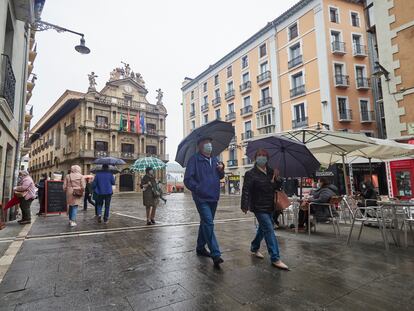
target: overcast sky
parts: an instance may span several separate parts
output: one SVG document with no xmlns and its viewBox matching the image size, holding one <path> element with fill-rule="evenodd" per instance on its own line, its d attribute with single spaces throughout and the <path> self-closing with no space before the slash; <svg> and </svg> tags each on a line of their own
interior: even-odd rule
<svg viewBox="0 0 414 311">
<path fill-rule="evenodd" d="M 109 72 L 123 61 L 129 63 L 133 71 L 142 74 L 149 92 L 146 99 L 155 104 L 156 89 L 161 88 L 164 93 L 164 102 L 168 110 L 167 127 L 167 151 L 171 159 L 175 157 L 176 147 L 182 138 L 181 84 L 185 76 L 194 77 L 233 49 L 269 22 L 292 6 L 297 0 L 276 1 L 272 0 L 211 0 L 207 1 L 193 0 L 153 0 L 149 1 L 137 0 L 70 0 L 46 0 L 41 19 L 85 34 L 86 44 L 91 50 L 90 55 L 80 55 L 74 50 L 74 46 L 79 43 L 79 37 L 68 33 L 59 33 L 52 30 L 36 33 L 38 55 L 33 72 L 39 76 L 30 102 L 34 107 L 33 126 L 66 89 L 86 92 L 88 87 L 87 73 L 94 71 L 97 75 L 98 90 L 102 89 L 109 78 Z"/>
</svg>

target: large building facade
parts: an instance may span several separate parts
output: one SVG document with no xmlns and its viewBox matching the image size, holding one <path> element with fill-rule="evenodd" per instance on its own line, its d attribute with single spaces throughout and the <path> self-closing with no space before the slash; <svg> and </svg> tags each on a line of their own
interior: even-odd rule
<svg viewBox="0 0 414 311">
<path fill-rule="evenodd" d="M 237 135 L 228 149 L 221 155 L 227 166 L 229 192 L 238 192 L 242 182 L 240 178 L 252 164 L 245 154 L 246 142 L 256 136 L 306 127 L 325 127 L 330 129 L 365 133 L 371 136 L 377 136 L 376 116 L 370 81 L 371 72 L 368 55 L 364 5 L 358 1 L 332 0 L 302 0 L 199 75 L 195 79 L 186 78 L 182 87 L 183 96 L 184 132 L 185 136 L 195 128 L 214 119 L 221 119 L 233 123 Z"/>
<path fill-rule="evenodd" d="M 133 73 L 127 64 L 125 68 L 116 68 L 111 72 L 109 80 L 100 92 L 96 91 L 95 74 L 91 73 L 89 77 L 90 86 L 87 93 L 77 92 L 67 90 L 32 129 L 30 160 L 29 169 L 35 180 L 39 180 L 42 173 L 50 174 L 62 171 L 65 175 L 72 165 L 76 164 L 80 165 L 84 174 L 89 174 L 94 167 L 93 162 L 96 158 L 107 156 L 121 158 L 128 163 L 123 166 L 119 166 L 122 172 L 116 179 L 116 191 L 135 191 L 139 189 L 139 174 L 131 172 L 129 168 L 136 159 L 146 156 L 154 156 L 168 162 L 168 157 L 165 153 L 166 140 L 165 123 L 167 112 L 162 100 L 162 92 L 158 89 L 157 104 L 151 104 L 146 97 L 148 92 L 141 75 Z M 164 172 L 159 172 L 159 178 L 164 178 Z"/>
</svg>

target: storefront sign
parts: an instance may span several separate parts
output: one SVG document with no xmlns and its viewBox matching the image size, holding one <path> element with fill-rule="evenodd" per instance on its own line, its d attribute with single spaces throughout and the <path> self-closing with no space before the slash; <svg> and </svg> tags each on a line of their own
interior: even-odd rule
<svg viewBox="0 0 414 311">
<path fill-rule="evenodd" d="M 229 190 L 229 194 L 240 194 L 240 175 L 229 175 L 228 178 Z"/>
<path fill-rule="evenodd" d="M 318 171 L 320 172 L 316 172 L 315 175 L 317 177 L 334 177 L 334 173 L 331 171 Z"/>
</svg>

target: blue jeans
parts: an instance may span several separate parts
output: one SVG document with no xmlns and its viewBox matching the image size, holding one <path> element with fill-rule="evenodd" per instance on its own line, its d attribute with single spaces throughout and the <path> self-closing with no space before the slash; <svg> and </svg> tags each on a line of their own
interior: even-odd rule
<svg viewBox="0 0 414 311">
<path fill-rule="evenodd" d="M 271 213 L 257 212 L 255 214 L 257 220 L 259 224 L 256 235 L 254 239 L 251 244 L 251 251 L 255 252 L 259 250 L 261 242 L 264 238 L 267 246 L 268 252 L 270 256 L 271 262 L 274 262 L 280 259 L 278 242 L 273 228 L 272 215 Z"/>
<path fill-rule="evenodd" d="M 97 214 L 100 218 L 102 215 L 102 210 L 104 204 L 105 206 L 104 217 L 104 221 L 108 220 L 109 218 L 110 205 L 112 194 L 107 194 L 109 195 L 97 195 L 96 201 L 97 213 Z"/>
<path fill-rule="evenodd" d="M 72 221 L 76 221 L 78 206 L 79 205 L 70 205 L 69 208 L 69 220 Z"/>
<path fill-rule="evenodd" d="M 197 250 L 201 250 L 204 249 L 206 244 L 207 244 L 210 251 L 212 257 L 220 257 L 221 253 L 219 247 L 214 231 L 214 220 L 215 214 L 217 207 L 217 202 L 207 202 L 197 203 L 196 201 L 196 205 L 200 218 L 200 223 L 197 242 Z"/>
</svg>

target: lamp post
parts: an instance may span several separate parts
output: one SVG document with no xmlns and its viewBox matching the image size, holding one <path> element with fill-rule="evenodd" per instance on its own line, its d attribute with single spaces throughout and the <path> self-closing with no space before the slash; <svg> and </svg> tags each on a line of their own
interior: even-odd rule
<svg viewBox="0 0 414 311">
<path fill-rule="evenodd" d="M 37 19 L 31 26 L 31 29 L 33 29 L 37 31 L 43 31 L 47 30 L 52 29 L 58 32 L 58 33 L 65 32 L 69 32 L 80 36 L 80 44 L 75 46 L 75 50 L 81 54 L 88 54 L 90 53 L 90 49 L 85 45 L 85 41 L 84 34 L 82 33 L 77 32 L 63 27 Z"/>
</svg>

